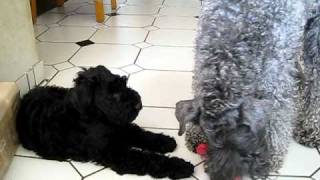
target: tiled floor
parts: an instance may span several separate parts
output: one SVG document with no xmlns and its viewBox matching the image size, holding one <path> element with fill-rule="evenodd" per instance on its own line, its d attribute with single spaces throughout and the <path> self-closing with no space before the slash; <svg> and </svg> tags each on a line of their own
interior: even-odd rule
<svg viewBox="0 0 320 180">
<path fill-rule="evenodd" d="M 197 165 L 194 176 L 187 179 L 192 180 L 209 180 L 203 169 L 203 164 L 200 158 L 186 149 L 184 145 L 184 138 L 177 135 L 178 124 L 174 116 L 174 105 L 178 100 L 191 98 L 191 83 L 193 64 L 193 54 L 194 38 L 196 33 L 197 19 L 200 7 L 200 0 L 125 0 L 119 1 L 118 16 L 106 17 L 105 23 L 99 24 L 95 22 L 93 0 L 69 0 L 63 8 L 57 8 L 39 17 L 35 30 L 40 57 L 45 63 L 45 74 L 49 85 L 58 85 L 66 87 L 72 87 L 72 80 L 81 67 L 95 66 L 101 64 L 109 68 L 115 73 L 129 76 L 129 85 L 138 91 L 142 97 L 144 108 L 135 122 L 141 126 L 151 131 L 164 133 L 175 137 L 178 143 L 178 148 L 172 155 L 182 157 Z M 151 180 L 152 178 L 148 176 L 139 177 L 134 175 L 128 175 L 120 176 L 107 168 L 90 163 L 68 162 L 62 162 L 43 160 L 34 154 L 20 147 L 4 180 L 134 180 Z M 278 174 L 269 177 L 274 180 L 303 180 L 320 179 L 320 152 L 315 149 L 309 149 L 292 142 L 285 164 Z M 94 44 L 81 47 L 75 43 L 90 39 Z M 105 1 L 106 11 L 110 12 L 110 1 Z"/>
</svg>

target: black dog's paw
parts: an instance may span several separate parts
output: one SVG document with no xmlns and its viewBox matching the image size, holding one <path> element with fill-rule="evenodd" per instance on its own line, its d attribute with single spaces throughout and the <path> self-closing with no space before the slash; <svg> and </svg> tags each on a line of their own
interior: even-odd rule
<svg viewBox="0 0 320 180">
<path fill-rule="evenodd" d="M 159 145 L 156 150 L 157 152 L 164 153 L 172 152 L 176 149 L 177 145 L 177 144 L 174 138 L 164 135 L 160 135 L 157 139 L 156 141 L 158 142 L 155 142 Z"/>
<path fill-rule="evenodd" d="M 169 169 L 173 170 L 169 173 L 169 178 L 174 179 L 178 179 L 190 177 L 194 172 L 194 164 L 193 166 L 190 162 L 186 162 L 185 160 L 175 157 L 171 157 L 173 158 L 170 158 L 170 162 L 168 165 L 168 169 Z"/>
</svg>

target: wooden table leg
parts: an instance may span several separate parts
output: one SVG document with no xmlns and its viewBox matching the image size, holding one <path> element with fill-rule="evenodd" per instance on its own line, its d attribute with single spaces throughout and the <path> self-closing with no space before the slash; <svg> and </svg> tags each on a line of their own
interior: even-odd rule
<svg viewBox="0 0 320 180">
<path fill-rule="evenodd" d="M 32 18 L 33 24 L 35 24 L 37 20 L 37 9 L 36 0 L 30 0 L 30 4 L 31 8 Z"/>
<path fill-rule="evenodd" d="M 56 0 L 56 4 L 58 7 L 62 7 L 64 4 L 64 0 Z"/>
<path fill-rule="evenodd" d="M 117 1 L 115 0 L 111 0 L 111 6 L 112 10 L 116 10 L 117 8 Z"/>
<path fill-rule="evenodd" d="M 96 17 L 96 21 L 100 23 L 103 23 L 105 19 L 104 12 L 104 7 L 103 0 L 95 0 Z"/>
</svg>

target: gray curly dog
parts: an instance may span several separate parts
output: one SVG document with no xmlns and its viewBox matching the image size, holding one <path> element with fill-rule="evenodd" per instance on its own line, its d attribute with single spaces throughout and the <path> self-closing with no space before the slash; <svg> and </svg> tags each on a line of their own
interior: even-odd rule
<svg viewBox="0 0 320 180">
<path fill-rule="evenodd" d="M 194 99 L 178 102 L 176 106 L 176 116 L 180 123 L 180 136 L 186 130 L 187 147 L 193 151 L 196 145 L 203 142 L 207 142 L 209 146 L 208 157 L 206 161 L 207 172 L 212 180 L 233 180 L 237 177 L 249 176 L 253 179 L 260 178 L 265 179 L 270 172 L 278 170 L 282 166 L 283 160 L 293 135 L 298 142 L 313 147 L 320 145 L 320 112 L 318 108 L 320 104 L 320 59 L 319 48 L 320 18 L 317 0 L 204 0 L 200 17 L 198 35 L 196 41 L 196 50 L 194 76 L 193 83 Z"/>
</svg>

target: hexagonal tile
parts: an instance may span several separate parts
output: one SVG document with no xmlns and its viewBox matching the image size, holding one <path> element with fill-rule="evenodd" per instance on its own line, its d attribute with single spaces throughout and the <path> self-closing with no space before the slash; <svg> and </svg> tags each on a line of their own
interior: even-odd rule
<svg viewBox="0 0 320 180">
<path fill-rule="evenodd" d="M 92 4 L 88 4 L 90 5 L 86 5 L 82 6 L 75 11 L 76 12 L 80 14 L 95 14 L 95 6 Z M 104 10 L 105 14 L 112 11 L 111 8 L 111 6 L 109 5 L 104 5 Z"/>
<path fill-rule="evenodd" d="M 64 26 L 62 27 L 57 27 L 51 28 L 46 32 L 37 38 L 41 41 L 58 42 L 76 42 L 88 39 L 96 30 L 96 29 L 89 27 L 71 27 Z"/>
<path fill-rule="evenodd" d="M 54 65 L 55 68 L 59 70 L 62 70 L 67 69 L 73 67 L 74 67 L 71 63 L 67 62 L 62 62 L 64 63 L 61 63 Z"/>
<path fill-rule="evenodd" d="M 319 168 L 320 164 L 320 157 L 316 149 L 314 149 L 308 148 L 296 143 L 296 142 L 292 141 L 289 148 L 289 153 L 286 155 L 285 160 L 283 167 L 279 170 L 280 175 L 285 175 L 306 176 L 310 176 L 313 172 Z"/>
<path fill-rule="evenodd" d="M 196 35 L 196 31 L 190 30 L 174 30 L 162 29 L 158 29 L 160 30 L 152 31 L 151 31 L 147 39 L 147 42 L 154 45 L 173 46 L 194 46 L 194 43 Z"/>
<path fill-rule="evenodd" d="M 45 64 L 50 65 L 51 65 L 67 61 L 80 47 L 77 45 L 73 43 L 55 43 L 41 42 L 37 44 L 39 54 L 39 58 L 44 61 Z"/>
<path fill-rule="evenodd" d="M 116 173 L 116 172 L 109 169 L 105 169 L 99 172 L 89 176 L 84 179 L 87 180 L 107 180 L 105 179 L 120 180 L 152 180 L 154 179 L 149 176 L 141 176 L 128 174 L 120 175 Z"/>
<path fill-rule="evenodd" d="M 312 176 L 312 177 L 317 180 L 319 180 L 320 178 L 320 169 L 316 172 L 317 173 Z M 319 166 L 319 168 L 320 168 L 320 167 Z"/>
<path fill-rule="evenodd" d="M 138 5 L 149 6 L 154 5 L 152 6 L 157 5 L 161 5 L 163 1 L 164 0 L 127 0 L 127 3 L 125 4 L 132 5 Z"/>
<path fill-rule="evenodd" d="M 146 37 L 148 32 L 146 30 L 139 28 L 108 28 L 106 29 L 102 29 L 98 30 L 96 34 L 90 39 L 93 41 L 97 43 L 108 43 L 127 44 L 133 44 L 137 43 L 142 42 L 144 41 Z"/>
<path fill-rule="evenodd" d="M 59 24 L 69 26 L 94 26 L 98 24 L 96 21 L 96 17 L 93 15 L 71 15 L 59 22 Z"/>
<path fill-rule="evenodd" d="M 145 48 L 149 48 L 147 47 L 153 46 L 151 44 L 143 42 L 140 43 L 138 43 L 134 45 L 142 49 Z"/>
<path fill-rule="evenodd" d="M 34 30 L 35 36 L 38 36 L 42 33 L 49 29 L 46 25 L 34 25 Z"/>
<path fill-rule="evenodd" d="M 160 29 L 158 27 L 152 26 L 147 26 L 143 28 L 149 31 L 154 31 Z"/>
<path fill-rule="evenodd" d="M 68 4 L 68 6 L 66 2 L 65 5 L 62 7 L 58 7 L 54 8 L 48 12 L 53 13 L 67 14 L 73 12 L 82 6 L 84 5 L 79 3 Z"/>
<path fill-rule="evenodd" d="M 72 57 L 71 62 L 72 63 L 78 66 L 92 66 L 103 65 L 107 67 L 115 67 L 113 68 L 121 67 L 126 65 L 133 64 L 137 55 L 139 51 L 139 48 L 133 46 L 125 45 L 115 45 L 99 44 L 96 44 L 88 46 L 81 48 L 81 49 L 76 55 Z"/>
<path fill-rule="evenodd" d="M 210 178 L 207 173 L 205 173 L 204 167 L 204 163 L 201 163 L 201 164 L 195 167 L 195 171 L 194 176 L 200 180 L 210 180 Z"/>
<path fill-rule="evenodd" d="M 69 88 L 73 87 L 73 79 L 77 77 L 77 73 L 82 70 L 81 69 L 77 67 L 72 68 L 68 69 L 58 72 L 58 74 L 47 84 L 50 85 L 62 86 L 61 87 Z"/>
<path fill-rule="evenodd" d="M 193 70 L 194 62 L 194 50 L 193 48 L 183 47 L 169 47 L 157 46 L 153 46 L 142 50 L 138 58 L 136 63 L 140 66 L 147 69 L 169 70 L 182 71 L 191 71 Z"/>
<path fill-rule="evenodd" d="M 171 108 L 163 108 L 147 107 L 143 107 L 138 116 L 134 122 L 140 126 L 142 127 L 149 128 L 162 128 L 173 129 L 177 129 L 179 128 L 179 124 L 175 116 L 175 109 Z"/>
<path fill-rule="evenodd" d="M 177 29 L 195 29 L 197 28 L 198 20 L 197 18 L 191 17 L 172 17 L 164 16 L 166 17 L 161 17 L 157 18 L 154 24 L 156 26 L 160 28 Z"/>
<path fill-rule="evenodd" d="M 138 73 L 131 75 L 129 81 L 129 85 L 140 93 L 142 100 L 143 105 L 148 106 L 174 107 L 177 102 L 183 99 L 192 99 L 192 91 L 191 87 L 193 74 L 190 72 L 181 72 L 159 71 L 155 71 L 145 70 Z"/>
<path fill-rule="evenodd" d="M 81 178 L 79 174 L 72 168 L 70 164 L 66 162 L 52 161 L 32 158 L 16 157 L 15 156 L 10 166 L 10 168 L 4 178 L 4 180 L 38 180 L 42 179 L 49 180 L 81 180 Z"/>
<path fill-rule="evenodd" d="M 120 69 L 128 73 L 129 74 L 131 74 L 142 71 L 143 69 L 142 68 L 137 66 L 133 64 L 133 65 L 126 66 Z"/>
<path fill-rule="evenodd" d="M 58 72 L 54 67 L 46 65 L 45 65 L 44 67 L 45 79 L 51 80 L 50 79 Z"/>
<path fill-rule="evenodd" d="M 54 24 L 58 22 L 67 16 L 63 14 L 50 13 L 46 13 L 41 15 L 37 18 L 37 24 Z"/>
<path fill-rule="evenodd" d="M 161 9 L 159 13 L 160 15 L 173 16 L 198 16 L 199 14 L 200 8 L 195 8 L 179 7 L 165 7 Z"/>
<path fill-rule="evenodd" d="M 122 8 L 121 6 L 117 12 L 120 14 L 124 14 L 139 15 L 150 15 L 158 13 L 159 9 L 159 7 L 157 6 L 123 6 Z"/>
<path fill-rule="evenodd" d="M 104 168 L 104 166 L 97 165 L 93 163 L 88 162 L 88 163 L 79 162 L 73 161 L 71 161 L 72 165 L 76 166 L 75 167 L 79 172 L 82 176 L 86 176 L 90 174 L 100 170 Z"/>
<path fill-rule="evenodd" d="M 165 0 L 164 5 L 171 7 L 171 6 L 176 7 L 200 7 L 201 3 L 201 1 L 197 0 Z"/>
<path fill-rule="evenodd" d="M 139 16 L 121 15 L 116 15 L 118 16 L 114 16 L 108 19 L 105 24 L 109 26 L 124 27 L 142 27 L 151 25 L 154 20 L 154 17 L 150 16 Z"/>
<path fill-rule="evenodd" d="M 26 149 L 21 146 L 23 145 L 20 145 L 17 150 L 15 154 L 16 155 L 22 156 L 33 157 L 40 157 L 33 151 L 31 151 Z"/>
</svg>

